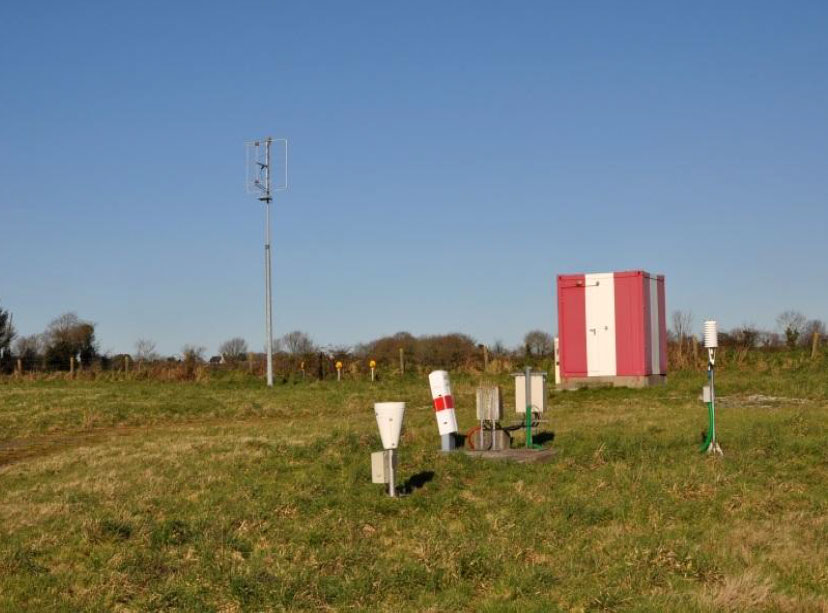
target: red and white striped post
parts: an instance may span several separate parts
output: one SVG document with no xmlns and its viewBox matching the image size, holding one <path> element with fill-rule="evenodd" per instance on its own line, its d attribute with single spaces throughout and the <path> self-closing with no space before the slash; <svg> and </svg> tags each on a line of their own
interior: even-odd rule
<svg viewBox="0 0 828 613">
<path fill-rule="evenodd" d="M 454 408 L 455 406 L 448 373 L 442 370 L 429 373 L 429 380 L 438 427 L 441 438 L 441 451 L 451 451 L 456 447 L 454 434 L 458 431 L 458 427 Z"/>
</svg>

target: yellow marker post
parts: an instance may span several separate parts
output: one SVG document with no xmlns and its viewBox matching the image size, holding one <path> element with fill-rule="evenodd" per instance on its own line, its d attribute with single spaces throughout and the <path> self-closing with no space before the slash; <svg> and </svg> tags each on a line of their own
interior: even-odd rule
<svg viewBox="0 0 828 613">
<path fill-rule="evenodd" d="M 375 378 L 375 373 L 376 361 L 372 359 L 371 361 L 370 359 L 369 365 L 371 372 L 371 381 L 374 382 Z"/>
<path fill-rule="evenodd" d="M 337 361 L 336 363 L 336 367 L 337 371 L 338 381 L 341 381 L 341 373 L 342 367 L 343 365 L 341 361 Z"/>
</svg>

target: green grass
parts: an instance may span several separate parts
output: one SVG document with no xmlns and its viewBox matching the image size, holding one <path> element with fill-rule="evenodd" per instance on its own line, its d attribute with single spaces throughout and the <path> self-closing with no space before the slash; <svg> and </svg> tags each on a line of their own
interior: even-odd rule
<svg viewBox="0 0 828 613">
<path fill-rule="evenodd" d="M 754 373 L 724 369 L 718 381 L 721 404 L 716 425 L 725 456 L 717 460 L 696 452 L 707 414 L 698 397 L 704 374 L 679 373 L 665 387 L 645 390 L 602 389 L 552 395 L 546 430 L 554 433 L 555 458 L 547 464 L 519 465 L 441 454 L 425 377 L 401 381 L 288 384 L 269 390 L 247 379 L 192 383 L 60 381 L 0 382 L 0 610 L 398 610 L 548 611 L 553 610 L 828 610 L 828 461 L 828 373 L 820 361 L 813 366 Z M 370 479 L 369 452 L 380 448 L 371 404 L 381 399 L 408 402 L 400 454 L 399 483 L 414 478 L 421 486 L 402 499 L 390 499 Z M 460 423 L 472 427 L 475 378 L 454 376 Z M 512 397 L 510 380 L 502 378 L 508 407 Z"/>
</svg>

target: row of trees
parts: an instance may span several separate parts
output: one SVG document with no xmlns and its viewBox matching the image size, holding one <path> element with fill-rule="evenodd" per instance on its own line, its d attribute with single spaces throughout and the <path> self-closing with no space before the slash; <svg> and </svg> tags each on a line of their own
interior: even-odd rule
<svg viewBox="0 0 828 613">
<path fill-rule="evenodd" d="M 24 336 L 18 336 L 11 313 L 7 310 L 0 308 L 0 370 L 7 371 L 12 368 L 13 361 L 18 358 L 32 364 L 36 361 L 46 368 L 52 370 L 67 370 L 72 359 L 79 364 L 91 363 L 99 357 L 99 349 L 95 334 L 95 327 L 93 323 L 81 319 L 74 313 L 65 313 L 51 321 L 43 333 Z"/>
<path fill-rule="evenodd" d="M 348 357 L 373 359 L 380 363 L 396 363 L 401 348 L 409 360 L 418 363 L 439 363 L 457 365 L 479 356 L 483 346 L 467 335 L 459 333 L 440 335 L 428 335 L 416 337 L 406 331 L 352 347 L 346 346 L 318 346 L 307 333 L 295 330 L 275 340 L 274 347 L 276 353 L 297 358 L 306 358 L 320 353 L 334 357 Z M 491 348 L 486 347 L 488 354 L 495 358 L 509 356 L 528 356 L 540 358 L 551 356 L 553 352 L 553 336 L 540 330 L 533 330 L 525 335 L 523 345 L 511 351 L 498 341 Z M 250 354 L 247 342 L 243 338 L 234 337 L 219 345 L 218 354 L 209 360 L 231 363 L 247 360 Z M 143 338 L 135 344 L 135 359 L 149 361 L 159 358 L 155 352 L 155 342 Z M 181 355 L 184 360 L 206 361 L 206 347 L 188 344 L 182 347 Z"/>
<path fill-rule="evenodd" d="M 26 369 L 68 370 L 72 361 L 80 368 L 96 363 L 106 368 L 111 362 L 120 365 L 124 357 L 139 363 L 150 363 L 164 361 L 181 361 L 192 364 L 208 361 L 206 347 L 193 344 L 183 346 L 179 356 L 165 357 L 160 355 L 153 340 L 144 338 L 137 341 L 132 355 L 105 356 L 100 354 L 94 323 L 81 319 L 76 313 L 66 313 L 53 320 L 42 333 L 18 337 L 10 313 L 0 307 L 0 365 L 5 372 L 11 371 L 17 358 L 23 361 Z M 297 363 L 316 360 L 321 357 L 330 360 L 376 360 L 379 365 L 397 365 L 401 348 L 408 365 L 437 366 L 455 368 L 480 361 L 484 348 L 468 335 L 457 333 L 416 337 L 408 332 L 402 332 L 353 347 L 317 345 L 308 334 L 298 330 L 287 333 L 275 342 L 276 353 Z M 522 357 L 545 358 L 551 356 L 553 351 L 553 340 L 551 335 L 540 330 L 534 330 L 526 334 L 523 345 L 510 351 L 500 342 L 485 348 L 487 355 L 494 359 Z M 209 361 L 230 364 L 246 361 L 252 355 L 244 338 L 234 337 L 222 343 L 217 356 L 210 357 Z"/>
<path fill-rule="evenodd" d="M 811 346 L 815 334 L 820 343 L 826 338 L 826 323 L 818 319 L 809 319 L 799 311 L 788 310 L 779 314 L 776 319 L 777 330 L 763 330 L 752 324 L 746 323 L 726 331 L 719 331 L 719 344 L 725 346 L 778 348 L 785 347 L 792 349 Z M 681 348 L 694 338 L 701 339 L 701 332 L 697 337 L 693 331 L 695 324 L 692 312 L 677 310 L 672 313 L 671 340 Z"/>
<path fill-rule="evenodd" d="M 319 347 L 308 334 L 298 330 L 287 333 L 277 340 L 275 346 L 282 363 L 298 364 L 312 360 L 376 360 L 379 365 L 397 366 L 401 349 L 408 364 L 426 367 L 436 366 L 454 368 L 479 364 L 485 355 L 494 360 L 541 360 L 551 357 L 554 351 L 553 336 L 541 330 L 532 330 L 525 335 L 522 345 L 509 350 L 499 341 L 486 348 L 467 335 L 461 333 L 415 336 L 405 331 L 352 347 L 338 346 Z M 42 333 L 18 337 L 11 313 L 0 307 L 0 371 L 10 372 L 16 359 L 22 359 L 27 368 L 35 367 L 50 370 L 67 370 L 72 359 L 81 367 L 94 363 L 105 365 L 113 358 L 100 355 L 94 323 L 81 319 L 76 313 L 66 313 L 52 320 Z M 720 345 L 724 346 L 777 348 L 807 346 L 816 335 L 821 340 L 826 338 L 826 323 L 817 319 L 809 319 L 797 311 L 786 311 L 777 316 L 777 331 L 760 330 L 756 326 L 745 324 L 719 334 Z M 137 362 L 182 361 L 192 364 L 208 361 L 206 347 L 192 344 L 184 345 L 179 356 L 163 358 L 156 350 L 156 343 L 149 339 L 139 339 L 131 356 L 120 355 Z M 672 313 L 670 341 L 679 358 L 699 335 L 693 332 L 696 324 L 692 312 L 679 310 Z M 217 356 L 210 357 L 210 361 L 231 364 L 247 360 L 251 354 L 247 343 L 243 338 L 235 337 L 221 343 Z"/>
</svg>

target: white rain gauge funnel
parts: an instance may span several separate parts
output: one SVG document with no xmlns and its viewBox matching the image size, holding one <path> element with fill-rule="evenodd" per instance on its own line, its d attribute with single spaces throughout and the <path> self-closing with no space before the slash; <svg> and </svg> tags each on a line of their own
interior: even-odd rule
<svg viewBox="0 0 828 613">
<path fill-rule="evenodd" d="M 399 443 L 406 404 L 405 402 L 380 402 L 374 404 L 376 419 L 382 442 L 383 448 L 387 450 L 397 448 Z"/>
</svg>

